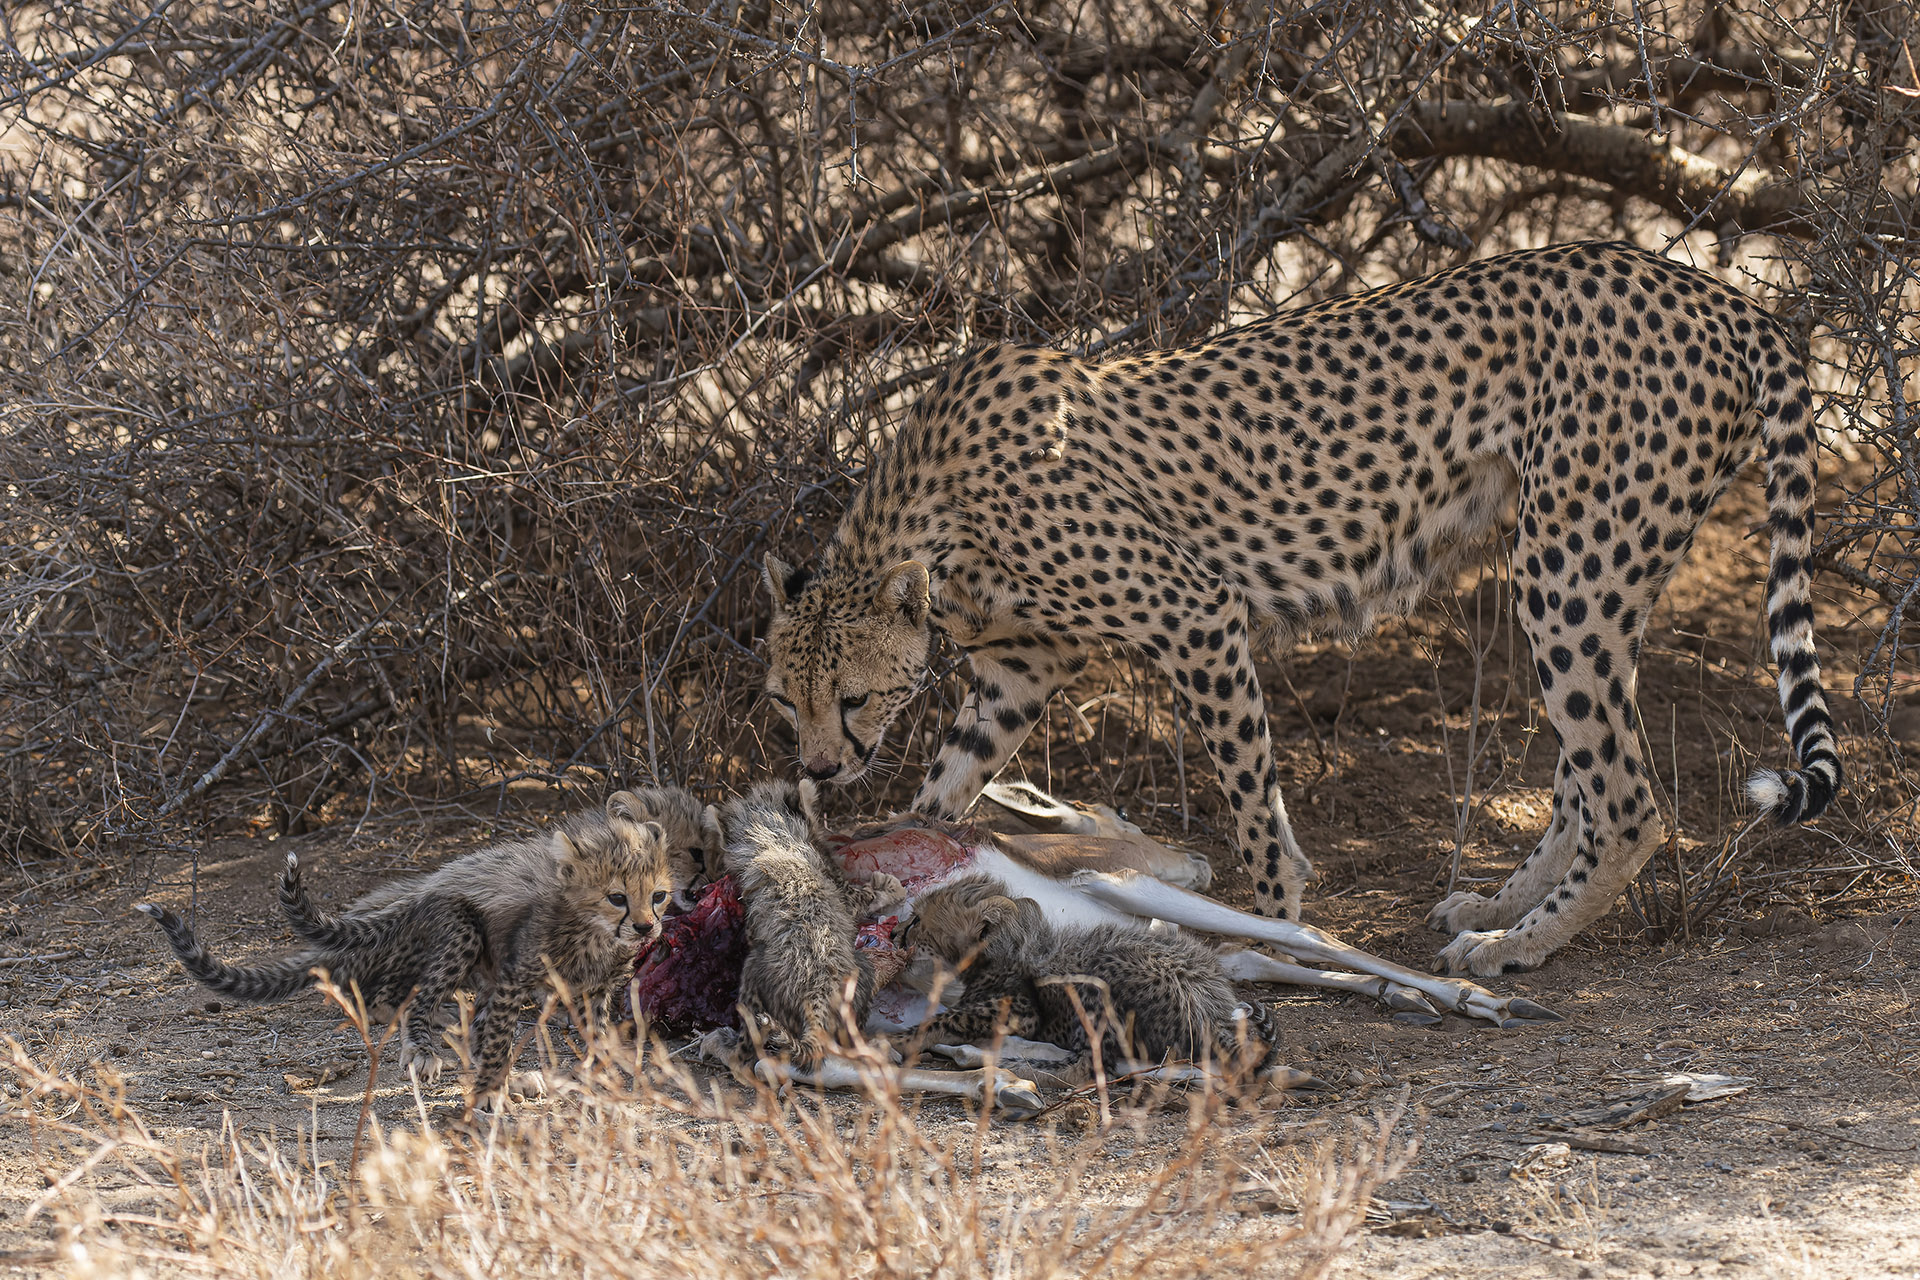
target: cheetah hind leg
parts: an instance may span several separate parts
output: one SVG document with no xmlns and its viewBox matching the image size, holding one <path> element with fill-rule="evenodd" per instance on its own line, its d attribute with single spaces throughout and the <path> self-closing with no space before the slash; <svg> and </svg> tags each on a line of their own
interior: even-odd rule
<svg viewBox="0 0 1920 1280">
<path fill-rule="evenodd" d="M 1580 845 L 1580 801 L 1572 780 L 1572 766 L 1563 754 L 1556 772 L 1553 808 L 1549 826 L 1534 849 L 1490 898 L 1469 890 L 1456 891 L 1437 903 L 1426 918 L 1430 928 L 1450 936 L 1468 932 L 1510 928 L 1522 919 L 1553 891 L 1573 863 Z"/>
<path fill-rule="evenodd" d="M 1067 883 L 1096 901 L 1142 919 L 1156 919 L 1222 936 L 1273 944 L 1297 959 L 1379 977 L 1425 994 L 1440 1008 L 1510 1027 L 1563 1019 L 1545 1007 L 1523 997 L 1501 997 L 1469 980 L 1425 974 L 1358 949 L 1313 926 L 1250 914 L 1138 874 L 1083 871 L 1074 873 Z"/>
</svg>

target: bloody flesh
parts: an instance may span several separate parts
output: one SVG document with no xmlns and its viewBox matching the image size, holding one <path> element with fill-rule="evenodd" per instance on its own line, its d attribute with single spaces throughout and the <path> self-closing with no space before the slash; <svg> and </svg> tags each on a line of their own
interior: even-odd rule
<svg viewBox="0 0 1920 1280">
<path fill-rule="evenodd" d="M 747 951 L 744 911 L 731 877 L 723 877 L 705 890 L 692 910 L 666 921 L 661 937 L 639 955 L 631 988 L 632 1010 L 664 1034 L 683 1035 L 739 1025 L 737 1005 L 740 976 Z M 896 876 L 912 896 L 972 861 L 973 851 L 949 832 L 908 823 L 863 839 L 836 838 L 832 852 L 852 880 L 861 881 L 878 872 Z M 860 922 L 854 945 L 870 953 L 878 986 L 890 984 L 907 960 L 891 939 L 899 916 L 889 915 Z"/>
</svg>

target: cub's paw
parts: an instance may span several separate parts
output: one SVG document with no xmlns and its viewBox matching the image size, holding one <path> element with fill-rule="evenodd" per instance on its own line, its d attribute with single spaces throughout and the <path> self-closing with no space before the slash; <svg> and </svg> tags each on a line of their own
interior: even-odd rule
<svg viewBox="0 0 1920 1280">
<path fill-rule="evenodd" d="M 1545 950 L 1531 934 L 1500 929 L 1480 932 L 1466 931 L 1459 934 L 1438 954 L 1439 968 L 1443 974 L 1493 977 L 1535 969 L 1545 958 Z"/>
<path fill-rule="evenodd" d="M 402 1071 L 416 1084 L 424 1087 L 435 1084 L 449 1065 L 446 1060 L 430 1049 L 408 1041 L 403 1043 L 399 1060 Z"/>
<path fill-rule="evenodd" d="M 865 887 L 872 893 L 872 905 L 876 908 L 887 906 L 903 901 L 907 896 L 907 890 L 901 881 L 891 873 L 875 872 L 865 881 Z"/>
<path fill-rule="evenodd" d="M 530 1071 L 515 1071 L 510 1074 L 505 1091 L 514 1100 L 530 1100 L 545 1099 L 558 1093 L 568 1082 L 564 1078 L 538 1070 Z"/>
</svg>

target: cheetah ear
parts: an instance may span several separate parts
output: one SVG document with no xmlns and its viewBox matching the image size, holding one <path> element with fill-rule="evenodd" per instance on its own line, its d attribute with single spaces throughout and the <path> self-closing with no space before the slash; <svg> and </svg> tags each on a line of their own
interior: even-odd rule
<svg viewBox="0 0 1920 1280">
<path fill-rule="evenodd" d="M 983 939 L 993 930 L 1016 921 L 1020 914 L 1020 904 L 1008 897 L 997 895 L 983 900 L 979 906 L 980 920 L 979 936 Z"/>
<path fill-rule="evenodd" d="M 883 615 L 899 614 L 911 625 L 919 625 L 925 620 L 930 604 L 930 576 L 927 567 L 914 559 L 900 563 L 883 575 L 875 595 L 876 608 Z"/>
<path fill-rule="evenodd" d="M 774 607 L 775 617 L 783 615 L 804 588 L 811 575 L 809 570 L 790 565 L 769 551 L 763 559 L 763 577 Z"/>
<path fill-rule="evenodd" d="M 651 815 L 651 810 L 637 794 L 631 791 L 623 790 L 611 794 L 606 803 L 606 813 L 609 819 L 638 824 L 647 820 Z"/>
<path fill-rule="evenodd" d="M 580 867 L 581 853 L 571 837 L 564 831 L 556 830 L 553 834 L 553 848 L 556 858 L 558 873 L 563 881 L 570 882 L 576 878 Z"/>
<path fill-rule="evenodd" d="M 713 848 L 723 849 L 725 844 L 724 829 L 721 822 L 719 807 L 710 803 L 703 809 L 700 820 L 700 826 L 703 834 Z"/>
</svg>

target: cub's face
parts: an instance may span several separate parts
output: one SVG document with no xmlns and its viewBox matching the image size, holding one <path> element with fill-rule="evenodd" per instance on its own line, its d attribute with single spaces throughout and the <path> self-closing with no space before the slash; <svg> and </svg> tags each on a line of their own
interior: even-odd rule
<svg viewBox="0 0 1920 1280">
<path fill-rule="evenodd" d="M 638 788 L 616 794 L 625 814 L 634 824 L 651 821 L 661 825 L 672 885 L 673 905 L 682 911 L 690 907 L 695 893 L 721 873 L 719 839 L 704 819 L 704 806 L 690 791 L 676 786 Z"/>
<path fill-rule="evenodd" d="M 929 890 L 913 900 L 913 916 L 895 940 L 902 946 L 929 952 L 955 967 L 966 963 L 983 950 L 998 930 L 1014 927 L 1021 918 L 1021 903 L 1009 897 L 1005 885 L 986 876 L 967 876 Z"/>
<path fill-rule="evenodd" d="M 843 784 L 862 776 L 874 759 L 889 725 L 913 697 L 926 673 L 931 642 L 929 577 L 925 566 L 910 560 L 883 574 L 877 582 L 831 574 L 817 580 L 768 555 L 764 575 L 775 608 L 767 639 L 767 696 L 796 727 L 801 768 L 812 779 Z"/>
<path fill-rule="evenodd" d="M 609 799 L 604 829 L 564 833 L 560 870 L 562 886 L 576 921 L 617 948 L 634 950 L 658 937 L 674 890 L 665 833 L 658 821 L 635 821 L 632 793 L 620 792 Z"/>
</svg>

